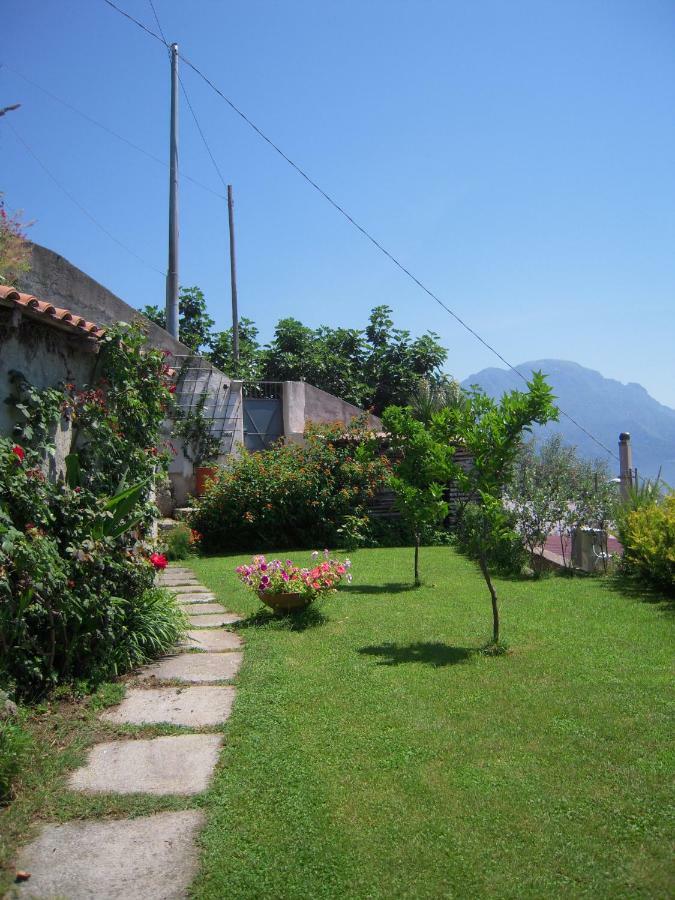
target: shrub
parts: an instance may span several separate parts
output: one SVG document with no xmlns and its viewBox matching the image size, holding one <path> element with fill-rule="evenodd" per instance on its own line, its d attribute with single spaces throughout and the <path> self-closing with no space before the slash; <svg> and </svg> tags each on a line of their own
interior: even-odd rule
<svg viewBox="0 0 675 900">
<path fill-rule="evenodd" d="M 183 523 L 179 523 L 168 531 L 165 539 L 167 559 L 173 561 L 179 561 L 188 559 L 191 554 L 194 542 L 191 529 Z"/>
<path fill-rule="evenodd" d="M 228 463 L 209 484 L 191 519 L 191 525 L 202 534 L 201 545 L 206 551 L 221 551 L 230 549 L 259 550 L 270 548 L 334 546 L 338 538 L 338 529 L 348 515 L 363 515 L 370 499 L 386 482 L 389 470 L 385 457 L 372 458 L 360 445 L 365 436 L 362 422 L 355 420 L 351 425 L 311 426 L 306 431 L 304 445 L 280 443 L 265 451 L 246 453 Z"/>
<path fill-rule="evenodd" d="M 124 638 L 113 650 L 113 662 L 115 674 L 136 667 L 161 654 L 173 646 L 185 635 L 188 624 L 187 618 L 176 602 L 175 597 L 165 589 L 152 586 L 133 599 L 114 598 L 122 613 L 122 631 Z"/>
<path fill-rule="evenodd" d="M 90 385 L 66 385 L 38 391 L 18 373 L 13 374 L 14 393 L 10 399 L 18 416 L 14 432 L 15 443 L 0 438 L 0 680 L 15 686 L 19 696 L 36 696 L 67 680 L 98 681 L 172 645 L 175 631 L 167 626 L 167 612 L 161 603 L 146 599 L 155 579 L 150 546 L 144 539 L 155 509 L 149 498 L 154 474 L 166 467 L 168 456 L 159 445 L 160 427 L 170 403 L 170 372 L 161 352 L 145 347 L 145 336 L 137 326 L 110 328 L 100 344 L 96 381 Z M 67 479 L 57 479 L 53 464 L 53 435 L 65 418 L 74 421 L 74 452 L 68 459 Z"/>
<path fill-rule="evenodd" d="M 639 502 L 634 507 L 624 511 L 619 515 L 619 536 L 624 548 L 622 568 L 626 574 L 641 577 L 658 587 L 663 588 L 672 593 L 675 592 L 675 493 L 671 493 L 661 499 L 654 496 L 647 502 Z"/>
</svg>

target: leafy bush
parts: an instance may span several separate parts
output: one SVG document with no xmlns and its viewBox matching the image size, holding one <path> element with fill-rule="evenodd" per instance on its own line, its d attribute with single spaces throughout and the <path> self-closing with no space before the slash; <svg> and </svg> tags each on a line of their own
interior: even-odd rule
<svg viewBox="0 0 675 900">
<path fill-rule="evenodd" d="M 662 499 L 654 496 L 647 502 L 638 502 L 634 507 L 623 511 L 619 517 L 619 536 L 624 548 L 622 568 L 626 574 L 641 577 L 658 587 L 665 589 L 671 593 L 675 592 L 675 493 L 671 493 Z"/>
<path fill-rule="evenodd" d="M 230 549 L 259 550 L 268 548 L 336 546 L 338 530 L 347 515 L 363 515 L 370 499 L 386 482 L 389 470 L 385 457 L 372 458 L 360 445 L 365 436 L 362 421 L 355 420 L 351 425 L 311 426 L 306 431 L 304 445 L 280 443 L 265 451 L 246 453 L 228 463 L 209 484 L 204 495 L 199 501 L 190 523 L 202 536 L 201 546 L 208 551 L 221 551 Z"/>
<path fill-rule="evenodd" d="M 122 631 L 124 639 L 113 648 L 113 664 L 115 674 L 136 667 L 159 655 L 176 644 L 185 635 L 188 624 L 187 618 L 176 602 L 175 597 L 165 589 L 157 587 L 147 589 L 137 597 L 130 599 L 114 598 L 122 613 L 123 619 Z"/>
<path fill-rule="evenodd" d="M 168 531 L 165 538 L 166 552 L 167 558 L 172 561 L 179 561 L 188 559 L 192 552 L 194 543 L 191 529 L 183 523 L 179 523 Z"/>
<path fill-rule="evenodd" d="M 514 513 L 503 511 L 503 527 L 495 531 L 491 538 L 491 561 L 497 574 L 504 576 L 520 575 L 528 558 L 520 534 L 516 531 L 517 519 Z M 481 506 L 476 503 L 469 503 L 464 509 L 453 535 L 457 549 L 471 559 L 476 560 L 479 554 L 475 545 L 475 535 L 483 533 L 483 524 L 484 514 Z"/>
</svg>

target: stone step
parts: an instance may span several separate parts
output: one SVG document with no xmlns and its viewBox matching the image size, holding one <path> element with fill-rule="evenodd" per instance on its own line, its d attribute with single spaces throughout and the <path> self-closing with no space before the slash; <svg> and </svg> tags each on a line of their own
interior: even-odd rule
<svg viewBox="0 0 675 900">
<path fill-rule="evenodd" d="M 174 575 L 170 578 L 158 578 L 157 581 L 162 587 L 171 588 L 185 587 L 200 588 L 206 589 L 202 583 L 196 578 L 192 578 L 188 575 Z"/>
<path fill-rule="evenodd" d="M 189 734 L 176 736 L 166 736 L 145 740 L 128 740 L 98 744 L 89 751 L 87 764 L 72 773 L 69 780 L 70 789 L 92 793 L 129 793 L 192 795 L 206 790 L 218 758 L 223 735 L 215 734 Z M 224 659 L 233 654 L 220 654 Z"/>
<path fill-rule="evenodd" d="M 183 603 L 181 602 L 179 605 L 184 613 L 188 615 L 196 615 L 220 613 L 224 612 L 221 604 L 205 601 L 193 601 L 195 602 Z"/>
<path fill-rule="evenodd" d="M 203 593 L 195 593 L 177 594 L 176 597 L 179 603 L 214 603 L 217 599 L 213 593 L 205 592 Z"/>
<path fill-rule="evenodd" d="M 200 628 L 217 627 L 234 624 L 238 622 L 242 621 L 242 617 L 235 614 L 224 612 L 216 614 L 209 614 L 191 615 L 187 617 L 190 625 Z"/>
<path fill-rule="evenodd" d="M 198 854 L 196 838 L 204 823 L 204 813 L 200 810 L 187 810 L 176 812 L 167 812 L 126 820 L 104 821 L 78 821 L 44 827 L 37 838 L 20 852 L 16 868 L 32 873 L 29 880 L 12 888 L 12 896 L 31 898 L 67 898 L 71 900 L 90 900 L 97 898 L 112 900 L 184 900 L 198 869 Z"/>
<path fill-rule="evenodd" d="M 193 629 L 187 633 L 187 640 L 180 645 L 192 649 L 207 652 L 227 652 L 241 649 L 244 643 L 242 637 L 237 634 L 227 631 L 221 628 L 215 629 Z"/>
<path fill-rule="evenodd" d="M 232 680 L 239 671 L 242 661 L 242 652 L 214 653 L 184 653 L 162 659 L 158 662 L 143 668 L 140 677 L 145 682 L 170 681 L 177 681 L 185 683 L 212 683 Z"/>
<path fill-rule="evenodd" d="M 211 593 L 208 588 L 205 587 L 198 582 L 190 584 L 170 585 L 163 585 L 173 593 L 178 595 L 187 594 L 198 594 Z"/>
<path fill-rule="evenodd" d="M 118 724 L 133 724 L 137 725 L 166 723 L 179 726 L 198 727 L 208 727 L 222 724 L 229 718 L 237 689 L 231 686 L 194 686 L 196 687 L 129 689 L 123 701 L 116 707 L 101 714 L 100 719 Z"/>
</svg>

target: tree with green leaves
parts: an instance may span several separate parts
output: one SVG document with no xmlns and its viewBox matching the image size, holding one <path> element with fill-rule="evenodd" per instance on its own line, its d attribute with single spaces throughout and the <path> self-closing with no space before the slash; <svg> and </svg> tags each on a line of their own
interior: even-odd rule
<svg viewBox="0 0 675 900">
<path fill-rule="evenodd" d="M 229 377 L 249 382 L 254 382 L 262 379 L 262 354 L 258 339 L 258 330 L 253 321 L 243 316 L 239 321 L 239 360 L 235 362 L 233 353 L 232 334 L 232 328 L 212 335 L 210 344 L 211 350 L 208 356 L 212 364 Z"/>
<path fill-rule="evenodd" d="M 454 447 L 444 440 L 444 435 L 436 433 L 433 421 L 427 424 L 416 419 L 411 408 L 391 406 L 384 411 L 382 419 L 384 428 L 389 435 L 395 460 L 390 485 L 396 495 L 396 504 L 403 518 L 409 525 L 414 536 L 414 582 L 417 587 L 421 584 L 419 572 L 419 551 L 422 531 L 425 526 L 438 525 L 448 514 L 448 504 L 443 498 L 443 492 L 453 472 Z"/>
<path fill-rule="evenodd" d="M 451 465 L 453 479 L 462 493 L 477 505 L 479 515 L 471 516 L 468 537 L 471 555 L 475 558 L 486 583 L 491 598 L 493 621 L 492 648 L 499 648 L 500 626 L 498 597 L 491 575 L 491 566 L 499 541 L 512 528 L 503 501 L 504 488 L 525 433 L 530 432 L 533 424 L 542 424 L 557 419 L 557 410 L 553 402 L 552 390 L 541 372 L 534 372 L 527 384 L 528 390 L 506 392 L 498 402 L 477 389 L 469 390 L 461 402 L 434 415 L 431 428 L 447 443 L 461 443 L 472 458 L 472 466 L 466 470 L 454 460 Z"/>
<path fill-rule="evenodd" d="M 179 293 L 179 340 L 192 351 L 196 353 L 211 343 L 212 329 L 215 323 L 207 311 L 205 296 L 198 286 L 181 287 Z M 143 315 L 162 328 L 166 328 L 166 310 L 155 305 L 148 305 L 139 310 Z"/>
</svg>

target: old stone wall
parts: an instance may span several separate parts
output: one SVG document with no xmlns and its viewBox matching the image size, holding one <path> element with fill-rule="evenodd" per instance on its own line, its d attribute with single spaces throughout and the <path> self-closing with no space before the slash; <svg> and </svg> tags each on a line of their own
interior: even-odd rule
<svg viewBox="0 0 675 900">
<path fill-rule="evenodd" d="M 94 340 L 40 322 L 38 317 L 29 316 L 16 309 L 0 307 L 0 435 L 11 438 L 18 416 L 11 405 L 5 402 L 11 393 L 10 372 L 19 371 L 27 381 L 39 388 L 57 387 L 62 383 L 86 384 L 91 381 L 97 358 L 97 346 Z M 64 471 L 64 460 L 70 449 L 72 435 L 70 422 L 62 420 L 55 438 L 56 456 L 50 464 L 53 477 Z"/>
</svg>

